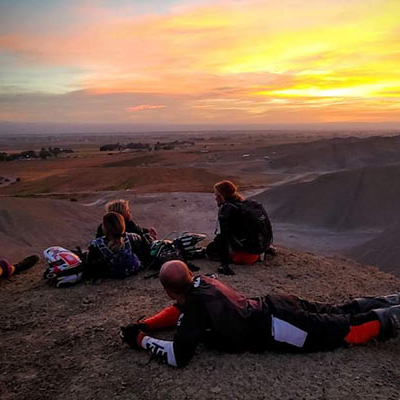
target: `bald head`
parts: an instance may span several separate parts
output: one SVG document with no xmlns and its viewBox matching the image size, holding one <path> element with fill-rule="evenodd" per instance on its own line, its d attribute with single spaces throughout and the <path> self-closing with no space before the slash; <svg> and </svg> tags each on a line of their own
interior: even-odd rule
<svg viewBox="0 0 400 400">
<path fill-rule="evenodd" d="M 171 291 L 177 294 L 184 294 L 188 290 L 191 285 L 192 281 L 192 275 L 185 263 L 179 260 L 172 260 L 164 263 L 160 270 L 160 280 L 162 284 L 166 290 Z"/>
</svg>

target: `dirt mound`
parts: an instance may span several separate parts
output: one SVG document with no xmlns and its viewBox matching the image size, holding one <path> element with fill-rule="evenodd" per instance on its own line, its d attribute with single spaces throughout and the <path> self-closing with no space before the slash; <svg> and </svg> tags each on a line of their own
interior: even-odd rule
<svg viewBox="0 0 400 400">
<path fill-rule="evenodd" d="M 192 231 L 206 233 L 210 240 L 214 232 L 217 210 L 213 194 L 195 193 L 166 193 L 140 194 L 130 191 L 97 193 L 78 202 L 72 202 L 68 200 L 25 198 L 0 198 L 0 257 L 8 258 L 13 261 L 18 258 L 23 257 L 28 252 L 41 252 L 50 245 L 59 245 L 69 248 L 73 248 L 77 245 L 84 247 L 93 238 L 104 211 L 104 206 L 107 201 L 120 198 L 130 200 L 131 208 L 136 222 L 145 227 L 155 226 L 161 238 L 174 236 L 177 232 Z"/>
<path fill-rule="evenodd" d="M 282 354 L 278 353 L 252 354 L 225 354 L 200 348 L 187 368 L 179 370 L 149 361 L 148 354 L 130 349 L 121 343 L 118 336 L 118 328 L 144 314 L 149 316 L 170 303 L 157 280 L 143 280 L 144 273 L 122 281 L 104 281 L 99 285 L 81 285 L 65 290 L 50 288 L 41 279 L 42 265 L 0 284 L 0 299 L 2 310 L 0 317 L 0 361 L 6 370 L 0 376 L 0 398 L 10 400 L 36 400 L 81 398 L 112 399 L 262 399 L 316 398 L 337 399 L 347 398 L 384 399 L 400 398 L 398 359 L 400 339 L 328 352 L 309 354 Z M 258 264 L 252 267 L 236 267 L 237 276 L 221 279 L 250 296 L 278 292 L 292 293 L 312 300 L 340 302 L 362 295 L 375 295 L 400 291 L 400 280 L 370 267 L 364 267 L 340 258 L 325 258 L 279 249 L 279 255 L 266 265 Z M 214 272 L 218 264 L 201 261 L 202 273 Z M 172 333 L 160 333 L 157 337 L 171 337 Z"/>
<path fill-rule="evenodd" d="M 78 245 L 86 245 L 89 239 L 93 236 L 94 228 L 100 219 L 102 212 L 96 209 L 86 207 L 81 204 L 63 200 L 20 198 L 4 198 L 0 199 L 0 257 L 6 257 L 12 261 L 31 252 L 42 252 L 44 248 L 54 245 L 59 245 L 72 247 Z"/>
<path fill-rule="evenodd" d="M 350 249 L 346 254 L 349 256 L 362 263 L 374 265 L 378 265 L 383 270 L 400 276 L 400 248 L 399 244 L 400 232 L 400 227 L 394 227 L 384 231 L 373 239 L 368 241 L 361 245 Z"/>
<path fill-rule="evenodd" d="M 282 145 L 270 147 L 268 150 L 271 160 L 270 167 L 276 169 L 283 169 L 288 172 L 329 171 L 375 166 L 379 166 L 385 164 L 399 163 L 400 157 L 400 136 L 392 137 L 342 138 L 325 139 L 307 143 L 301 143 Z"/>
<path fill-rule="evenodd" d="M 385 167 L 368 168 L 332 173 L 323 175 L 310 182 L 288 184 L 273 188 L 256 196 L 258 200 L 267 205 L 274 220 L 324 228 L 336 231 L 367 228 L 372 229 L 386 228 L 388 226 L 400 224 L 400 182 L 398 178 L 400 173 L 400 166 L 383 166 Z"/>
</svg>

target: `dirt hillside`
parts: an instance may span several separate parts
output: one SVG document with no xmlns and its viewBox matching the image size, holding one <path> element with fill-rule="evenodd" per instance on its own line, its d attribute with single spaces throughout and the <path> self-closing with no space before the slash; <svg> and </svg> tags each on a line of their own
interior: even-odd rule
<svg viewBox="0 0 400 400">
<path fill-rule="evenodd" d="M 365 168 L 326 174 L 319 177 L 309 182 L 281 185 L 256 196 L 262 203 L 267 203 L 273 217 L 277 220 L 336 230 L 346 230 L 368 228 L 383 228 L 400 223 L 400 182 L 398 178 L 400 174 L 400 166 L 386 166 L 373 168 Z"/>
<path fill-rule="evenodd" d="M 0 397 L 5 400 L 104 399 L 298 399 L 398 399 L 400 395 L 400 371 L 398 367 L 400 340 L 396 339 L 383 343 L 371 343 L 364 346 L 306 355 L 269 353 L 261 354 L 223 354 L 200 347 L 188 367 L 182 370 L 150 362 L 147 354 L 129 349 L 118 339 L 118 327 L 131 321 L 142 315 L 149 315 L 170 304 L 156 279 L 143 280 L 144 273 L 122 281 L 105 281 L 97 285 L 78 285 L 72 288 L 60 290 L 49 287 L 41 279 L 43 264 L 26 273 L 1 283 L 0 290 L 1 313 L 0 318 L 0 361 L 4 370 L 0 376 Z M 362 266 L 341 258 L 321 258 L 280 248 L 278 256 L 266 265 L 260 264 L 250 267 L 236 267 L 237 276 L 220 278 L 249 296 L 274 292 L 292 293 L 313 300 L 335 302 L 341 302 L 357 296 L 396 292 L 400 290 L 400 280 L 373 268 Z M 203 273 L 215 271 L 218 264 L 198 261 Z M 160 333 L 159 337 L 171 337 L 172 333 Z"/>
<path fill-rule="evenodd" d="M 400 248 L 398 244 L 400 220 L 400 182 L 398 178 L 400 174 L 400 167 L 395 165 L 370 168 L 364 168 L 325 174 L 308 182 L 284 184 L 254 196 L 266 206 L 277 229 L 277 237 L 295 248 L 312 249 L 323 254 L 343 254 L 365 264 L 377 265 L 389 272 L 400 275 Z"/>
<path fill-rule="evenodd" d="M 66 245 L 73 246 L 86 244 L 93 234 L 93 228 L 100 220 L 103 211 L 94 207 L 87 207 L 75 202 L 65 200 L 21 198 L 11 198 L 1 197 L 0 202 L 0 257 L 5 257 L 13 261 L 31 252 L 41 252 L 46 248 L 53 245 Z"/>
<path fill-rule="evenodd" d="M 400 259 L 399 241 L 400 235 L 400 227 L 392 227 L 379 234 L 374 238 L 358 246 L 352 248 L 348 250 L 347 255 L 356 260 L 362 263 L 367 263 L 375 265 L 379 265 L 382 270 L 393 273 L 398 273 L 399 269 Z"/>
<path fill-rule="evenodd" d="M 360 138 L 355 137 L 343 138 L 337 138 L 318 140 L 307 143 L 288 144 L 276 146 L 272 146 L 268 149 L 272 161 L 270 167 L 277 169 L 283 169 L 288 172 L 291 171 L 303 172 L 308 171 L 331 171 L 383 165 L 384 164 L 398 164 L 400 159 L 400 136 L 386 137 L 376 137 Z"/>
</svg>

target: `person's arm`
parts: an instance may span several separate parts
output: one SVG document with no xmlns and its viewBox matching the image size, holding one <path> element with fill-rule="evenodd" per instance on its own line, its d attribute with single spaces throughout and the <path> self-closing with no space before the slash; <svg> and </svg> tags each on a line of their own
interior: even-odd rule
<svg viewBox="0 0 400 400">
<path fill-rule="evenodd" d="M 153 227 L 149 227 L 151 228 L 143 228 L 144 232 L 148 234 L 151 238 L 153 240 L 157 240 L 158 234 L 157 230 Z"/>
<path fill-rule="evenodd" d="M 126 226 L 126 232 L 130 233 L 134 233 L 139 235 L 142 236 L 145 232 L 146 231 L 131 219 L 129 220 L 125 220 Z"/>
<path fill-rule="evenodd" d="M 96 236 L 96 238 L 100 238 L 100 237 L 104 236 L 103 230 L 102 228 L 102 224 L 100 224 L 97 229 Z"/>
<path fill-rule="evenodd" d="M 165 308 L 153 316 L 140 320 L 139 322 L 143 327 L 146 332 L 149 332 L 169 328 L 177 325 L 178 319 L 182 312 L 177 304 L 175 304 Z"/>
<path fill-rule="evenodd" d="M 182 317 L 176 334 L 173 340 L 162 340 L 149 336 L 142 332 L 138 332 L 136 338 L 134 347 L 147 350 L 151 355 L 151 357 L 174 367 L 182 367 L 186 366 L 194 355 L 197 345 L 203 339 L 208 323 L 208 315 L 204 305 L 198 302 L 194 302 L 190 305 L 185 306 L 185 311 Z M 127 341 L 125 337 L 123 339 Z"/>
<path fill-rule="evenodd" d="M 127 232 L 139 234 L 141 236 L 146 235 L 150 235 L 154 241 L 157 237 L 157 232 L 155 228 L 151 227 L 147 228 L 139 226 L 137 223 L 132 220 L 128 220 L 130 221 L 126 223 L 126 230 Z"/>
</svg>

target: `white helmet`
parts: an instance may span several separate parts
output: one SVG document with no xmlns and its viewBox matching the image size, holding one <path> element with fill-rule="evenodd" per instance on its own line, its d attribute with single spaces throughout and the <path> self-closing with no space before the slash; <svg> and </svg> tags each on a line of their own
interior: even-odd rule
<svg viewBox="0 0 400 400">
<path fill-rule="evenodd" d="M 60 287 L 73 284 L 81 280 L 83 273 L 83 265 L 81 259 L 74 253 L 64 248 L 57 246 L 53 246 L 44 250 L 43 255 L 48 264 L 48 268 L 44 271 L 44 278 L 57 287 Z"/>
</svg>

